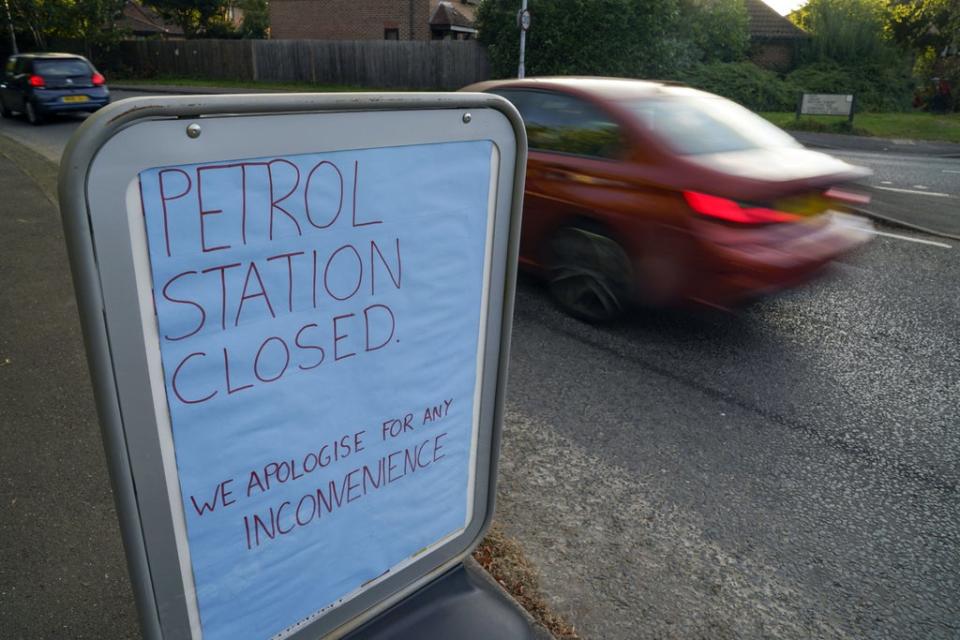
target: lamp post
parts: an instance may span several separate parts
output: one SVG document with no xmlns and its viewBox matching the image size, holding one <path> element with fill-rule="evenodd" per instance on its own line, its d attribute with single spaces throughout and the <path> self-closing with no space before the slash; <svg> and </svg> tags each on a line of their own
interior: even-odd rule
<svg viewBox="0 0 960 640">
<path fill-rule="evenodd" d="M 520 29 L 520 47 L 518 71 L 518 78 L 525 78 L 525 45 L 526 35 L 531 23 L 531 15 L 527 7 L 527 0 L 522 0 L 521 10 L 518 14 L 518 25 Z"/>
<path fill-rule="evenodd" d="M 13 55 L 19 53 L 16 41 L 12 18 L 9 2 L 9 0 L 4 0 L 6 12 L 7 23 L 12 50 Z"/>
</svg>

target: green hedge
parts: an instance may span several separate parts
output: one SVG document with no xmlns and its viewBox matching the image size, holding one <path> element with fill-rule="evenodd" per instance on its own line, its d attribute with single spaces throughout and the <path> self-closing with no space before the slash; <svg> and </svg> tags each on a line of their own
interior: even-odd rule
<svg viewBox="0 0 960 640">
<path fill-rule="evenodd" d="M 908 71 L 887 66 L 865 65 L 854 68 L 846 68 L 833 64 L 819 63 L 802 67 L 783 77 L 748 62 L 695 65 L 675 78 L 691 86 L 729 98 L 755 111 L 794 111 L 800 93 L 853 93 L 856 97 L 858 111 L 877 112 L 908 111 L 911 106 L 913 84 Z"/>
<path fill-rule="evenodd" d="M 789 111 L 795 109 L 798 95 L 798 89 L 783 80 L 775 73 L 761 68 L 749 62 L 719 63 L 697 65 L 679 75 L 678 79 L 691 86 L 729 98 L 755 111 Z"/>
<path fill-rule="evenodd" d="M 844 67 L 829 63 L 818 63 L 799 68 L 788 75 L 785 81 L 809 93 L 853 93 L 856 97 L 858 111 L 881 112 L 907 111 L 911 108 L 913 82 L 907 69 L 899 69 L 895 66 L 861 65 L 854 67 Z"/>
</svg>

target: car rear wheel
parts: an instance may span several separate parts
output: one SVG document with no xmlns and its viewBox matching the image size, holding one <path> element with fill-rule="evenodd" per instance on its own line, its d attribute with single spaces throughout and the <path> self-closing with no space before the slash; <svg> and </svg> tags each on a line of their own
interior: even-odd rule
<svg viewBox="0 0 960 640">
<path fill-rule="evenodd" d="M 25 114 L 28 121 L 31 125 L 37 126 L 43 123 L 43 118 L 32 102 L 28 101 L 25 104 Z"/>
<path fill-rule="evenodd" d="M 567 312 L 574 316 L 592 323 L 610 322 L 620 316 L 629 304 L 633 279 L 631 263 L 625 251 L 616 241 L 601 232 L 578 226 L 561 228 L 554 236 L 550 244 L 551 262 L 549 289 L 556 302 Z"/>
<path fill-rule="evenodd" d="M 7 118 L 11 118 L 13 115 L 13 113 L 6 105 L 1 99 L 0 101 L 0 117 Z"/>
</svg>

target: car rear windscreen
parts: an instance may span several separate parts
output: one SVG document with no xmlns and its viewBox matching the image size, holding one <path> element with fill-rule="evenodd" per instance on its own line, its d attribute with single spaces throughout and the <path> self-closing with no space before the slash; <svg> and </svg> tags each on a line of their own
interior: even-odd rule
<svg viewBox="0 0 960 640">
<path fill-rule="evenodd" d="M 37 75 L 54 77 L 57 76 L 61 77 L 74 76 L 88 76 L 92 74 L 92 70 L 87 63 L 82 60 L 74 59 L 64 59 L 62 60 L 36 60 L 34 63 L 34 71 Z"/>
<path fill-rule="evenodd" d="M 648 131 L 680 155 L 700 155 L 767 148 L 798 147 L 796 140 L 774 125 L 734 102 L 720 98 L 678 98 L 674 99 L 637 101 L 629 104 L 630 109 L 635 113 Z"/>
</svg>

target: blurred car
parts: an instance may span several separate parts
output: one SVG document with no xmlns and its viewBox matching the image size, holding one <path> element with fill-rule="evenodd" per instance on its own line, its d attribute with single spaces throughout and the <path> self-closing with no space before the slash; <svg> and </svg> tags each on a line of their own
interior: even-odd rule
<svg viewBox="0 0 960 640">
<path fill-rule="evenodd" d="M 77 55 L 58 53 L 34 53 L 14 55 L 7 59 L 0 88 L 0 114 L 7 119 L 17 113 L 23 113 L 31 124 L 39 125 L 51 114 L 69 112 L 93 112 L 110 103 L 110 95 L 104 78 L 86 58 Z"/>
<path fill-rule="evenodd" d="M 520 252 L 520 265 L 545 277 L 556 300 L 570 313 L 593 322 L 611 319 L 633 303 L 670 307 L 692 302 L 726 308 L 802 282 L 834 258 L 865 243 L 870 237 L 871 223 L 843 212 L 847 206 L 865 199 L 843 185 L 868 175 L 870 171 L 804 148 L 791 136 L 739 105 L 715 95 L 665 83 L 603 78 L 539 78 L 482 82 L 461 89 L 502 95 L 515 105 L 525 122 L 529 145 Z"/>
</svg>

